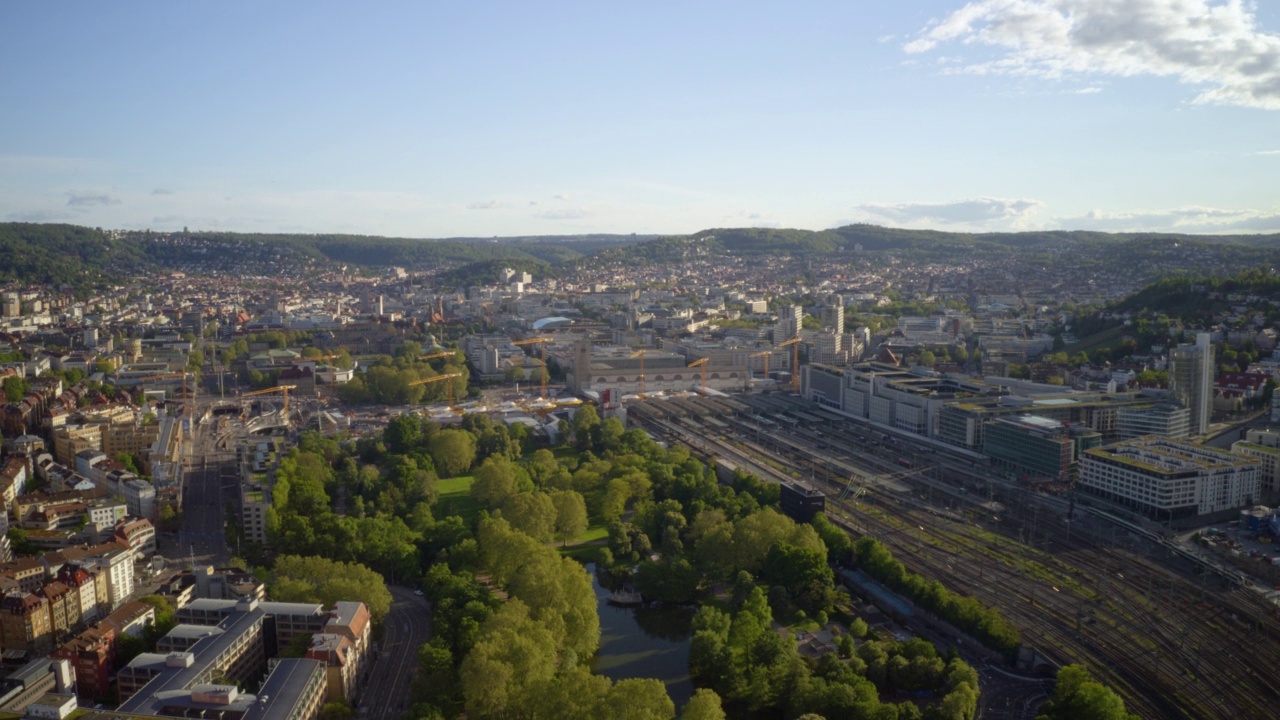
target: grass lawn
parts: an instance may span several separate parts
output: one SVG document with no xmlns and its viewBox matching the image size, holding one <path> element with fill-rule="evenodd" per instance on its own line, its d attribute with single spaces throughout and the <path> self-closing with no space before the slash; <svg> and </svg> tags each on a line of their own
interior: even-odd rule
<svg viewBox="0 0 1280 720">
<path fill-rule="evenodd" d="M 439 499 L 434 516 L 443 518 L 452 515 L 458 515 L 468 524 L 472 522 L 480 511 L 480 505 L 469 495 L 470 488 L 474 481 L 474 476 L 467 475 L 440 480 L 437 485 L 439 493 Z"/>
<path fill-rule="evenodd" d="M 586 532 L 570 541 L 572 545 L 582 544 L 604 539 L 608 537 L 608 531 L 607 526 L 600 524 L 589 526 Z"/>
<path fill-rule="evenodd" d="M 605 546 L 608 533 L 606 525 L 598 524 L 589 527 L 586 532 L 570 541 L 570 544 L 566 547 L 557 542 L 555 545 L 557 549 L 563 556 L 572 557 L 582 562 L 596 562 L 598 551 Z"/>
</svg>

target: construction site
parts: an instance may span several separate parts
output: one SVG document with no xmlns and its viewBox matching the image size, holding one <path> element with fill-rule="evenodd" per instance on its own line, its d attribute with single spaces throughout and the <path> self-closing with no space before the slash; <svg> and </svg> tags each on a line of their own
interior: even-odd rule
<svg viewBox="0 0 1280 720">
<path fill-rule="evenodd" d="M 1268 669 L 1280 666 L 1280 610 L 1243 576 L 1204 561 L 1165 537 L 1160 528 L 1073 496 L 1039 493 L 989 467 L 984 456 L 829 411 L 792 395 L 772 394 L 720 397 L 684 393 L 679 396 L 643 399 L 625 404 L 627 425 L 642 428 L 661 441 L 683 444 L 704 459 L 772 481 L 804 486 L 826 494 L 826 514 L 856 536 L 870 536 L 885 544 L 908 569 L 999 610 L 1021 630 L 1023 647 L 1016 662 L 1021 673 L 1046 675 L 1067 663 L 1080 663 L 1123 696 L 1131 712 L 1150 718 L 1259 718 L 1275 716 L 1280 692 Z M 1004 715 L 996 703 L 983 717 L 1023 717 L 1015 709 Z M 956 637 L 961 652 L 977 642 Z"/>
</svg>

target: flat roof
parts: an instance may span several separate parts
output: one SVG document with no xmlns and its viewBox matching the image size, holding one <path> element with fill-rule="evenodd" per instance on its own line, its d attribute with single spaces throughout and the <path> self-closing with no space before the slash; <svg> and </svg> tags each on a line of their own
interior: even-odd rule
<svg viewBox="0 0 1280 720">
<path fill-rule="evenodd" d="M 206 673 L 213 662 L 265 617 L 265 612 L 260 608 L 248 611 L 236 611 L 217 625 L 221 632 L 201 638 L 186 652 L 194 656 L 195 661 L 188 667 L 170 667 L 165 661 L 168 656 L 157 653 L 145 653 L 135 658 L 125 667 L 148 667 L 158 669 L 158 674 L 119 708 L 120 712 L 157 715 L 165 703 L 172 704 L 173 691 L 186 691 Z"/>
</svg>

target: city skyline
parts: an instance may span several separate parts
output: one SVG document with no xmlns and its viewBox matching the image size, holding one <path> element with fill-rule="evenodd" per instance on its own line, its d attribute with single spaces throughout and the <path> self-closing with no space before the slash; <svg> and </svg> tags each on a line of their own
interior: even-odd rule
<svg viewBox="0 0 1280 720">
<path fill-rule="evenodd" d="M 1127 0 L 932 0 L 905 8 L 814 3 L 778 9 L 765 4 L 650 5 L 633 9 L 565 3 L 549 7 L 296 4 L 184 7 L 147 3 L 0 6 L 0 90 L 11 110 L 0 119 L 0 221 L 68 222 L 102 227 L 280 232 L 338 232 L 428 237 L 590 233 L 686 233 L 710 227 L 772 226 L 820 229 L 855 222 L 947 230 L 1064 229 L 1243 233 L 1280 231 L 1280 210 L 1268 183 L 1280 165 L 1280 10 L 1242 2 Z"/>
</svg>

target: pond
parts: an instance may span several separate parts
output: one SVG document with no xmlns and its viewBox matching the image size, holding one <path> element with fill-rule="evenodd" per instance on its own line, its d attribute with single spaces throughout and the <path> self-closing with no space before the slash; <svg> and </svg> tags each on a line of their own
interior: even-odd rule
<svg viewBox="0 0 1280 720">
<path fill-rule="evenodd" d="M 595 671 L 615 681 L 630 678 L 655 678 L 662 681 L 678 709 L 682 707 L 692 695 L 694 689 L 688 673 L 688 664 L 692 621 L 695 611 L 692 607 L 654 606 L 620 607 L 607 603 L 608 591 L 599 584 L 593 563 L 585 567 L 591 575 L 596 596 L 601 628 L 600 648 L 593 662 Z"/>
</svg>

